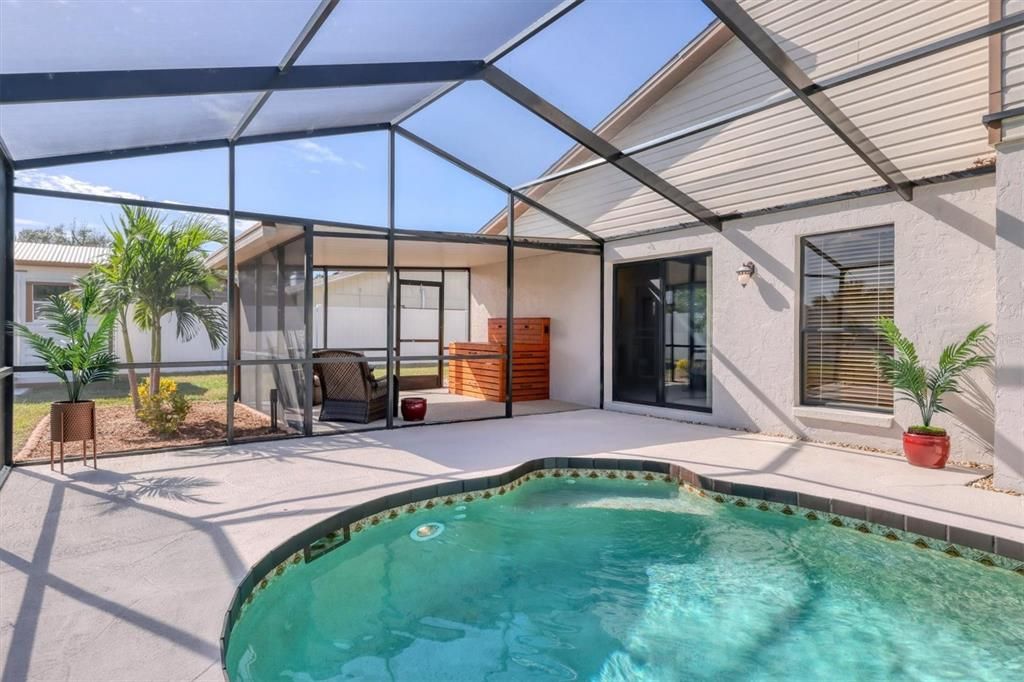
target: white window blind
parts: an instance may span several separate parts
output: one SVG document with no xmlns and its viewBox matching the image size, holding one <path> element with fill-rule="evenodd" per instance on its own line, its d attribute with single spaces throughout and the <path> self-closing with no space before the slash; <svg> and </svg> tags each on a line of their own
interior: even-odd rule
<svg viewBox="0 0 1024 682">
<path fill-rule="evenodd" d="M 803 400 L 805 404 L 846 406 L 890 411 L 893 404 L 893 390 L 879 374 L 876 359 L 879 353 L 891 353 L 892 349 L 876 331 L 875 321 L 880 317 L 892 317 L 894 297 L 894 234 L 892 226 L 806 237 L 802 244 L 802 374 Z"/>
</svg>

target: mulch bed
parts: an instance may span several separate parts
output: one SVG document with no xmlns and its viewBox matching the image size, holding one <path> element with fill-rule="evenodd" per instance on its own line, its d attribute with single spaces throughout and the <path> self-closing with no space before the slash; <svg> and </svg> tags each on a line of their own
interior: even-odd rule
<svg viewBox="0 0 1024 682">
<path fill-rule="evenodd" d="M 97 431 L 96 448 L 98 454 L 175 447 L 182 447 L 223 442 L 226 437 L 226 412 L 224 402 L 198 402 L 193 402 L 188 416 L 178 433 L 168 437 L 159 436 L 137 419 L 131 406 L 96 406 Z M 270 434 L 270 420 L 267 416 L 236 403 L 234 414 L 234 429 L 237 438 L 251 438 Z M 50 458 L 49 414 L 35 429 L 22 449 L 15 457 L 15 461 Z M 65 443 L 65 459 L 81 456 L 81 443 Z M 88 449 L 91 457 L 92 449 L 91 442 Z M 60 450 L 54 444 L 55 455 Z"/>
</svg>

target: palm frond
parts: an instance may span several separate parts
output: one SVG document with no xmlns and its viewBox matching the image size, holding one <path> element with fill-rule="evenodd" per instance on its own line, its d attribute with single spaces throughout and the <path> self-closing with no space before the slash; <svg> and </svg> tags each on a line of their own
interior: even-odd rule
<svg viewBox="0 0 1024 682">
<path fill-rule="evenodd" d="M 969 370 L 990 365 L 993 357 L 981 351 L 991 342 L 987 333 L 990 326 L 986 324 L 980 325 L 969 332 L 963 341 L 945 346 L 940 355 L 938 365 L 927 369 L 920 363 L 914 344 L 899 331 L 893 320 L 881 317 L 877 322 L 878 330 L 893 347 L 894 355 L 879 354 L 878 365 L 881 374 L 893 387 L 895 393 L 900 399 L 914 401 L 919 407 L 924 425 L 929 425 L 933 414 L 950 412 L 943 403 L 944 395 L 960 391 L 959 380 Z"/>
<path fill-rule="evenodd" d="M 876 321 L 876 325 L 889 345 L 893 347 L 894 351 L 904 356 L 915 364 L 919 364 L 918 356 L 915 345 L 911 341 L 905 337 L 891 318 L 882 317 Z"/>
<path fill-rule="evenodd" d="M 981 347 L 988 341 L 987 332 L 990 327 L 990 324 L 982 324 L 970 331 L 963 341 L 946 346 L 940 354 L 939 367 L 947 367 L 954 368 L 971 358 L 978 355 Z"/>
<path fill-rule="evenodd" d="M 220 348 L 227 343 L 227 317 L 223 309 L 218 306 L 200 304 L 190 299 L 179 299 L 175 312 L 178 323 L 178 337 L 184 340 L 189 340 L 195 337 L 201 327 L 205 330 L 209 339 L 211 347 L 215 350 Z"/>
<path fill-rule="evenodd" d="M 70 402 L 78 401 L 82 389 L 90 383 L 113 378 L 117 365 L 117 359 L 110 351 L 110 342 L 115 316 L 113 310 L 101 315 L 95 330 L 89 331 L 90 320 L 101 310 L 101 285 L 95 278 L 85 277 L 76 291 L 53 297 L 40 309 L 40 316 L 47 324 L 50 335 L 40 334 L 20 324 L 11 325 L 14 330 L 46 365 L 48 372 L 59 378 L 66 388 Z"/>
</svg>

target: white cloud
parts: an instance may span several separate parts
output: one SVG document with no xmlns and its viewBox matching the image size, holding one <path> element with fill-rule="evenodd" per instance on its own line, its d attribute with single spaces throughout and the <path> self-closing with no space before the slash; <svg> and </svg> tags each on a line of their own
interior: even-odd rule
<svg viewBox="0 0 1024 682">
<path fill-rule="evenodd" d="M 309 140 L 299 140 L 292 143 L 302 160 L 312 163 L 330 163 L 344 166 L 348 166 L 362 170 L 365 168 L 360 162 L 347 159 L 325 146 Z"/>
<path fill-rule="evenodd" d="M 56 191 L 61 191 L 138 200 L 146 200 L 145 196 L 130 192 L 117 190 L 108 186 L 100 185 L 65 175 L 55 175 L 36 170 L 16 171 L 15 179 L 16 183 L 21 186 Z M 18 218 L 15 222 L 22 227 L 44 226 L 49 223 L 22 218 Z M 228 220 L 224 215 L 208 214 L 200 214 L 212 219 L 226 229 Z M 164 198 L 161 203 L 172 204 L 181 204 L 182 202 Z"/>
<path fill-rule="evenodd" d="M 142 195 L 118 190 L 107 186 L 95 184 L 66 175 L 55 175 L 36 170 L 17 171 L 15 178 L 16 185 L 40 189 L 106 196 L 130 199 L 146 199 Z"/>
</svg>

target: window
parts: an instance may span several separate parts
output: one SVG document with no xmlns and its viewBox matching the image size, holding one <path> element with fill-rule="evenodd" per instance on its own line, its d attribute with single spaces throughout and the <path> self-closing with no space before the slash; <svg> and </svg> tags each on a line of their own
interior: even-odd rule
<svg viewBox="0 0 1024 682">
<path fill-rule="evenodd" d="M 875 361 L 879 353 L 891 353 L 892 349 L 876 331 L 875 322 L 878 317 L 892 317 L 894 297 L 894 232 L 891 226 L 808 237 L 802 240 L 802 319 L 801 324 L 803 404 L 844 406 L 890 412 L 893 405 L 893 390 L 880 375 Z"/>
<path fill-rule="evenodd" d="M 33 321 L 39 316 L 41 308 L 48 303 L 53 296 L 62 295 L 71 290 L 72 284 L 29 283 L 27 287 L 28 300 L 27 321 Z"/>
</svg>

